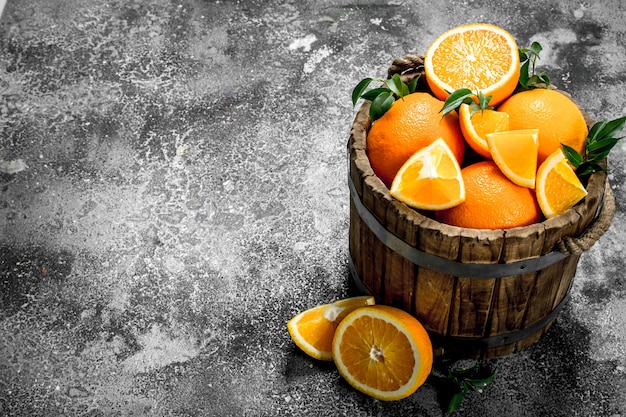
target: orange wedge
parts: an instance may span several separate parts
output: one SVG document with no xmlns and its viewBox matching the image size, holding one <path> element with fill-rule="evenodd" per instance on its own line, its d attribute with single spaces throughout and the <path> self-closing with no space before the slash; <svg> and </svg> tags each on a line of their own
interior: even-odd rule
<svg viewBox="0 0 626 417">
<path fill-rule="evenodd" d="M 375 398 L 386 401 L 402 399 L 414 393 L 426 380 L 432 369 L 433 357 L 432 344 L 426 331 L 416 318 L 404 311 L 390 306 L 377 305 L 357 309 L 344 318 L 337 328 L 332 344 L 334 361 L 340 374 L 354 388 Z"/>
<path fill-rule="evenodd" d="M 473 92 L 481 91 L 485 96 L 492 96 L 490 105 L 495 106 L 510 96 L 516 87 L 519 79 L 520 63 L 517 43 L 512 35 L 500 27 L 488 24 L 477 23 L 459 26 L 449 30 L 440 35 L 430 46 L 425 54 L 424 67 L 426 79 L 435 96 L 444 101 L 450 93 L 461 88 L 468 88 Z"/>
<path fill-rule="evenodd" d="M 537 169 L 537 160 L 539 145 L 538 139 L 539 133 L 539 129 L 526 129 L 524 130 L 513 130 L 486 134 L 487 142 L 492 158 L 502 173 L 514 183 L 520 186 L 534 189 Z"/>
<path fill-rule="evenodd" d="M 564 154 L 561 148 L 559 148 L 547 157 L 540 166 L 537 172 L 536 185 L 536 194 L 539 205 L 544 215 L 548 219 L 559 215 L 568 210 L 587 195 L 587 191 L 579 180 Z"/>
<path fill-rule="evenodd" d="M 461 104 L 459 111 L 459 120 L 462 133 L 469 146 L 480 155 L 487 159 L 491 159 L 491 154 L 489 150 L 485 134 L 505 131 L 509 129 L 509 114 L 489 109 L 482 110 L 472 113 L 471 105 L 465 104 Z"/>
<path fill-rule="evenodd" d="M 290 336 L 297 346 L 310 356 L 316 359 L 330 361 L 332 360 L 332 342 L 335 331 L 340 321 L 349 313 L 358 308 L 375 304 L 374 296 L 357 296 L 336 301 L 332 303 L 320 305 L 299 313 L 286 323 Z"/>
<path fill-rule="evenodd" d="M 465 200 L 465 190 L 459 165 L 451 150 L 444 140 L 440 138 L 429 145 L 419 150 L 408 159 L 400 169 L 396 175 L 390 189 L 390 195 L 413 208 L 429 210 L 439 210 L 449 208 L 459 204 Z"/>
</svg>

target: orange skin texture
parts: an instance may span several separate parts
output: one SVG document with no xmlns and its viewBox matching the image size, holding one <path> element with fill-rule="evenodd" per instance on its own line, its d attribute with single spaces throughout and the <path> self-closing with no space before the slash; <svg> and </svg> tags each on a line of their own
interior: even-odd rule
<svg viewBox="0 0 626 417">
<path fill-rule="evenodd" d="M 559 91 L 539 88 L 514 94 L 499 106 L 498 111 L 509 113 L 509 130 L 539 128 L 539 141 L 538 166 L 563 143 L 575 149 L 582 154 L 585 148 L 585 142 L 588 132 L 588 128 L 582 113 L 574 101 Z"/>
<path fill-rule="evenodd" d="M 430 144 L 440 137 L 447 143 L 460 165 L 463 159 L 465 150 L 465 143 L 459 126 L 458 115 L 451 113 L 442 118 L 440 111 L 443 106 L 444 102 L 427 93 L 417 92 L 398 99 L 390 109 L 380 118 L 373 123 L 367 137 L 367 153 L 373 170 L 386 186 L 390 187 L 396 174 L 405 162 L 418 150 Z"/>
<path fill-rule="evenodd" d="M 463 168 L 461 172 L 465 183 L 466 193 L 466 201 L 452 208 L 435 212 L 435 219 L 443 223 L 464 228 L 485 229 L 505 229 L 529 225 L 541 221 L 542 215 L 533 190 L 515 184 L 505 177 L 493 161 L 482 161 Z"/>
</svg>

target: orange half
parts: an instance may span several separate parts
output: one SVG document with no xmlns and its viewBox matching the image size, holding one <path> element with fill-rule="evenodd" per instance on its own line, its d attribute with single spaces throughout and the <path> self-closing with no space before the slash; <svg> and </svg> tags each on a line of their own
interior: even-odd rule
<svg viewBox="0 0 626 417">
<path fill-rule="evenodd" d="M 444 101 L 450 93 L 461 88 L 467 88 L 474 92 L 480 91 L 487 96 L 492 96 L 490 105 L 495 106 L 510 96 L 516 87 L 519 79 L 520 63 L 517 43 L 511 34 L 498 26 L 481 23 L 475 23 L 456 27 L 441 34 L 431 45 L 425 54 L 424 67 L 426 79 L 435 96 Z"/>
<path fill-rule="evenodd" d="M 390 189 L 391 196 L 413 208 L 429 210 L 439 210 L 449 208 L 459 204 L 465 200 L 465 189 L 459 165 L 451 150 L 443 139 L 439 138 L 429 145 L 421 149 L 414 154 L 405 162 L 396 175 Z"/>
<path fill-rule="evenodd" d="M 374 304 L 374 297 L 370 296 L 357 296 L 336 301 L 332 303 L 320 305 L 304 311 L 298 314 L 287 322 L 288 331 L 295 344 L 307 354 L 316 359 L 330 361 L 332 360 L 332 342 L 336 328 L 341 320 L 348 314 L 358 308 Z"/>
<path fill-rule="evenodd" d="M 575 173 L 561 149 L 559 148 L 546 158 L 537 171 L 536 186 L 536 190 L 537 200 L 544 215 L 547 219 L 560 215 L 572 207 L 586 196 L 587 192 Z"/>
<path fill-rule="evenodd" d="M 534 189 L 537 169 L 537 160 L 539 145 L 539 129 L 526 129 L 524 130 L 513 130 L 487 134 L 487 143 L 493 160 L 504 175 L 514 183 L 520 186 Z"/>
<path fill-rule="evenodd" d="M 490 109 L 480 110 L 472 114 L 471 106 L 467 104 L 461 104 L 459 111 L 459 120 L 462 133 L 469 146 L 480 155 L 487 159 L 491 159 L 491 154 L 487 143 L 486 134 L 509 130 L 509 114 Z"/>
<path fill-rule="evenodd" d="M 432 344 L 426 331 L 417 319 L 406 312 L 394 307 L 378 305 L 357 309 L 344 318 L 337 328 L 333 342 L 333 357 L 339 372 L 348 383 L 356 389 L 375 398 L 386 401 L 403 399 L 414 393 L 426 380 L 432 369 L 433 357 Z"/>
</svg>

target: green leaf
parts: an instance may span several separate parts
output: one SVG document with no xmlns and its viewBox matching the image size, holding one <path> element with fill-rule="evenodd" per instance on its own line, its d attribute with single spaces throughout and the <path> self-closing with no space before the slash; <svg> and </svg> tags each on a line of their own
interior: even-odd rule
<svg viewBox="0 0 626 417">
<path fill-rule="evenodd" d="M 583 162 L 583 158 L 577 150 L 567 145 L 563 144 L 561 144 L 564 154 L 568 160 L 572 165 L 575 168 L 579 167 Z"/>
<path fill-rule="evenodd" d="M 467 391 L 465 390 L 460 390 L 453 395 L 448 404 L 446 411 L 446 415 L 448 415 L 458 410 L 460 407 Z"/>
<path fill-rule="evenodd" d="M 462 88 L 457 90 L 456 90 L 449 95 L 444 103 L 444 107 L 439 111 L 442 112 L 444 116 L 453 111 L 457 109 L 462 103 L 469 104 L 474 102 L 472 97 L 474 96 L 470 89 L 466 88 Z"/>
<path fill-rule="evenodd" d="M 361 97 L 362 98 L 368 101 L 373 101 L 379 94 L 384 93 L 389 93 L 391 92 L 388 88 L 382 87 L 378 87 L 380 88 L 375 88 L 368 91 L 364 93 Z"/>
<path fill-rule="evenodd" d="M 356 104 L 363 93 L 369 85 L 373 80 L 373 78 L 365 78 L 359 82 L 355 87 L 352 92 L 352 100 L 353 106 L 356 106 Z"/>
<path fill-rule="evenodd" d="M 466 379 L 465 381 L 471 386 L 477 388 L 481 388 L 486 386 L 494 381 L 495 377 L 495 372 L 484 378 L 478 378 Z"/>
<path fill-rule="evenodd" d="M 538 58 L 539 58 L 539 54 L 543 49 L 540 43 L 535 41 L 536 42 L 532 42 L 530 49 L 537 57 Z"/>
<path fill-rule="evenodd" d="M 375 99 L 372 101 L 369 114 L 372 121 L 374 121 L 381 117 L 394 104 L 395 100 L 394 95 L 390 92 L 384 92 L 377 95 Z"/>
<path fill-rule="evenodd" d="M 391 79 L 386 81 L 386 84 L 392 92 L 396 94 L 399 98 L 403 97 L 408 94 L 408 86 L 402 82 L 399 74 L 394 74 Z"/>
<path fill-rule="evenodd" d="M 416 92 L 417 84 L 421 76 L 421 74 L 417 76 L 414 79 L 409 82 L 408 87 L 409 94 Z"/>
<path fill-rule="evenodd" d="M 626 123 L 626 116 L 610 121 L 608 121 L 605 119 L 601 122 L 601 126 L 598 131 L 594 138 L 614 137 L 622 131 Z"/>
</svg>

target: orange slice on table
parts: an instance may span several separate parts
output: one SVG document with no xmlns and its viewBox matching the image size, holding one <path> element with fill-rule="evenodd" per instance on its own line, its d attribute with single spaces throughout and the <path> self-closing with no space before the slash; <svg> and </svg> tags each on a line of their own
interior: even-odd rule
<svg viewBox="0 0 626 417">
<path fill-rule="evenodd" d="M 586 196 L 587 192 L 569 163 L 562 150 L 560 148 L 550 154 L 540 166 L 537 172 L 536 185 L 536 194 L 539 205 L 544 215 L 548 219 L 559 215 L 567 211 Z"/>
<path fill-rule="evenodd" d="M 356 389 L 375 398 L 386 401 L 402 399 L 414 393 L 426 380 L 432 369 L 433 357 L 432 344 L 426 331 L 417 319 L 406 312 L 394 307 L 378 305 L 358 309 L 347 315 L 337 328 L 333 342 L 333 357 L 339 372 L 346 381 Z"/>
<path fill-rule="evenodd" d="M 419 150 L 408 159 L 400 169 L 396 175 L 390 189 L 391 196 L 413 208 L 431 210 L 439 210 L 452 207 L 464 201 L 465 197 L 465 189 L 459 165 L 451 150 L 444 140 L 440 138 L 429 145 Z"/>
<path fill-rule="evenodd" d="M 480 110 L 473 113 L 470 105 L 466 104 L 461 104 L 459 111 L 459 120 L 462 133 L 469 146 L 476 152 L 484 158 L 491 159 L 491 154 L 489 150 L 485 134 L 505 131 L 509 129 L 509 114 L 490 109 Z"/>
<path fill-rule="evenodd" d="M 537 169 L 537 160 L 539 145 L 538 139 L 539 135 L 539 129 L 526 129 L 524 130 L 513 130 L 486 134 L 487 142 L 492 158 L 504 175 L 514 183 L 520 186 L 534 189 Z"/>
<path fill-rule="evenodd" d="M 375 299 L 371 296 L 357 296 L 336 301 L 332 303 L 320 305 L 299 313 L 286 323 L 290 336 L 297 346 L 310 356 L 316 359 L 330 361 L 332 360 L 332 342 L 335 331 L 340 321 L 348 314 L 358 308 L 375 304 Z"/>
<path fill-rule="evenodd" d="M 492 96 L 490 105 L 495 106 L 511 95 L 518 83 L 520 66 L 518 47 L 514 37 L 507 31 L 497 26 L 480 23 L 475 23 L 456 27 L 441 34 L 430 46 L 425 54 L 424 67 L 427 82 L 434 94 L 441 100 L 445 100 L 450 93 L 461 88 L 467 88 L 474 92 L 480 91 L 487 96 Z"/>
</svg>

